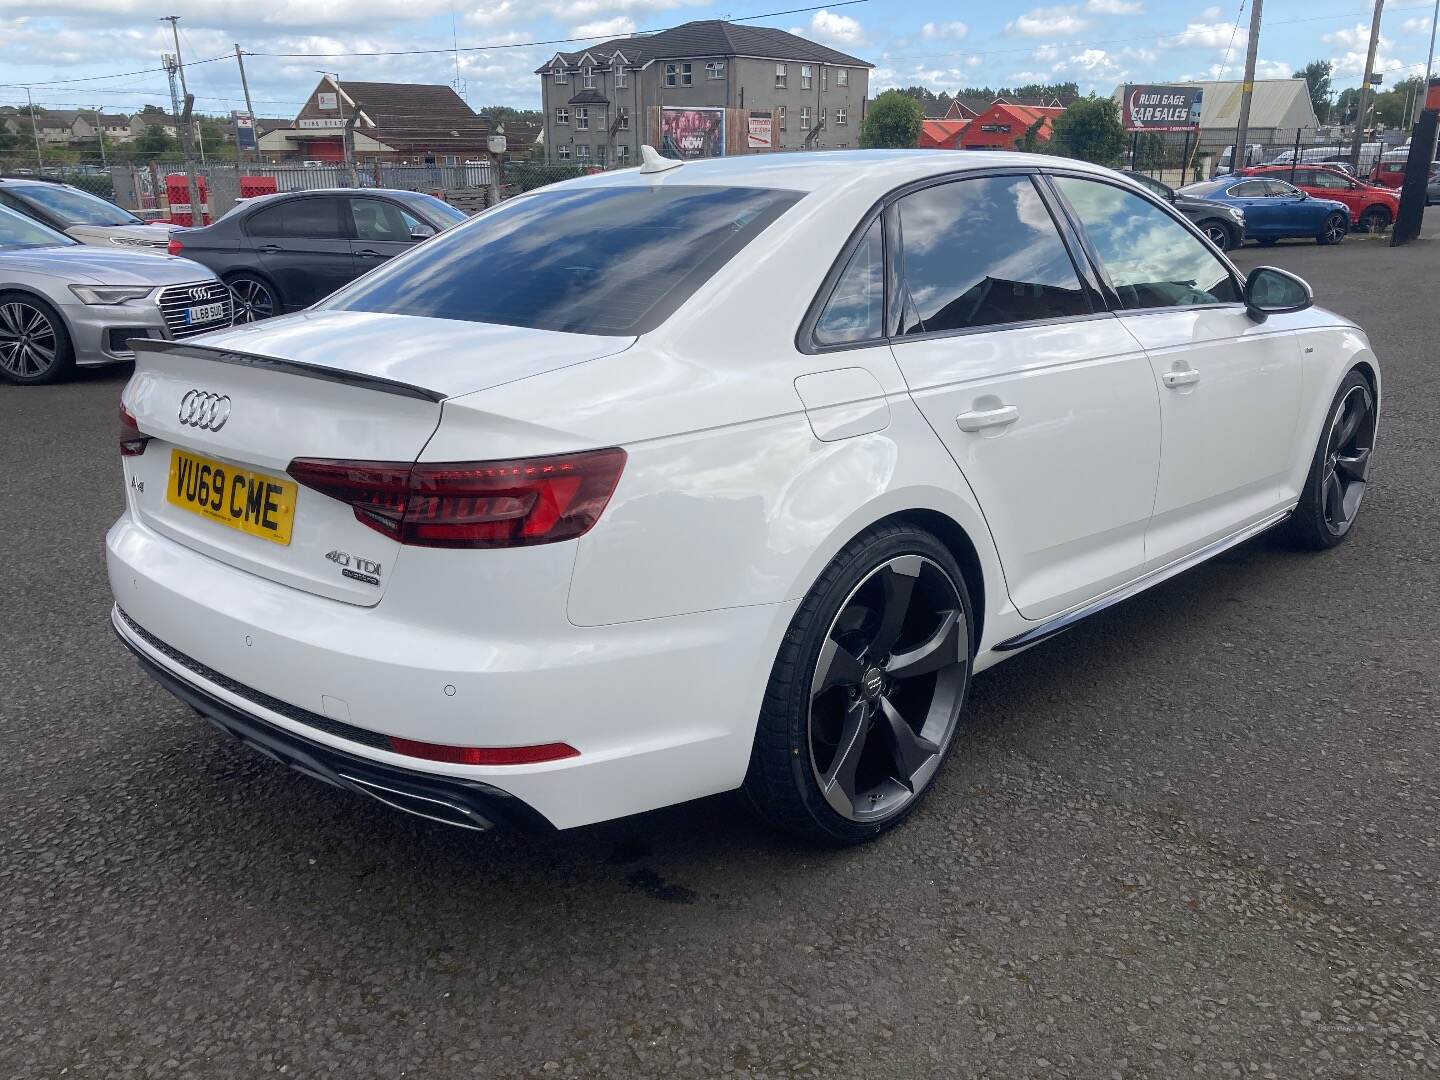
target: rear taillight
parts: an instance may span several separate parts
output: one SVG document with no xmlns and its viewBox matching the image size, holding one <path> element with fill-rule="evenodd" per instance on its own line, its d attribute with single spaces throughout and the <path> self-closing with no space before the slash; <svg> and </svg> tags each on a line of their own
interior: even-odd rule
<svg viewBox="0 0 1440 1080">
<path fill-rule="evenodd" d="M 135 418 L 122 402 L 119 408 L 120 429 L 119 436 L 119 448 L 121 457 L 134 457 L 142 455 L 151 437 L 141 433 Z"/>
<path fill-rule="evenodd" d="M 429 547 L 490 548 L 524 546 L 556 542 L 581 536 L 595 524 L 615 489 L 627 458 L 624 449 L 613 448 L 524 460 L 463 463 L 398 463 L 301 458 L 292 461 L 287 471 L 299 483 L 352 506 L 358 521 L 404 544 Z"/>
<path fill-rule="evenodd" d="M 565 743 L 553 743 L 536 745 L 482 748 L 430 743 L 391 736 L 389 742 L 393 751 L 400 754 L 423 759 L 454 764 L 479 765 L 510 765 L 533 764 L 566 759 L 580 755 L 579 751 Z"/>
<path fill-rule="evenodd" d="M 183 250 L 183 245 L 181 241 L 172 235 L 168 242 L 167 249 L 169 255 L 176 256 L 180 256 Z"/>
</svg>

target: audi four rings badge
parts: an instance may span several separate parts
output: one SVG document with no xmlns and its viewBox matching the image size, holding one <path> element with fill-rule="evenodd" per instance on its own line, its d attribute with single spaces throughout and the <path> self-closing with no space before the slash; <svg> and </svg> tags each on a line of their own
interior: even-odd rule
<svg viewBox="0 0 1440 1080">
<path fill-rule="evenodd" d="M 231 400 L 228 396 L 191 389 L 182 398 L 179 409 L 178 419 L 181 424 L 217 433 L 226 423 L 230 414 Z"/>
</svg>

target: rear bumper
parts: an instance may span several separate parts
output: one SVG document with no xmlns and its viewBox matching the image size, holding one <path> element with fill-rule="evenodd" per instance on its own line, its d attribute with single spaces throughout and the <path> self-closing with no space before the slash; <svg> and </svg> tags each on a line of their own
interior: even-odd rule
<svg viewBox="0 0 1440 1080">
<path fill-rule="evenodd" d="M 446 824 L 482 831 L 501 825 L 537 830 L 553 830 L 553 825 L 534 809 L 497 788 L 475 781 L 446 777 L 378 763 L 340 749 L 303 738 L 209 692 L 199 684 L 158 663 L 138 644 L 143 641 L 153 649 L 162 649 L 179 665 L 188 661 L 193 670 L 202 666 L 160 643 L 131 620 L 116 606 L 112 612 L 112 623 L 118 636 L 151 677 L 221 730 L 240 739 L 247 746 L 307 776 L 381 802 L 390 807 Z"/>
</svg>

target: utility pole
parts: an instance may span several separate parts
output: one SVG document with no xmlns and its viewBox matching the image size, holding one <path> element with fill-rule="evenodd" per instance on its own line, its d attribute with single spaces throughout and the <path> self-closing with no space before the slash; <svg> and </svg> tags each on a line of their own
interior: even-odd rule
<svg viewBox="0 0 1440 1080">
<path fill-rule="evenodd" d="M 29 119 L 34 139 L 39 173 L 43 176 L 44 165 L 40 139 L 30 87 L 26 86 Z"/>
<path fill-rule="evenodd" d="M 102 158 L 102 167 L 108 167 L 108 163 L 106 155 L 103 126 L 102 106 L 97 106 L 94 112 L 101 156 Z"/>
<path fill-rule="evenodd" d="M 236 42 L 235 51 L 247 112 L 250 117 L 256 142 L 256 146 L 253 152 L 255 160 L 259 157 L 258 141 L 259 135 L 258 127 L 254 126 L 255 117 L 248 87 L 241 46 Z"/>
<path fill-rule="evenodd" d="M 1360 89 L 1357 115 L 1352 137 L 1350 160 L 1352 168 L 1358 173 L 1361 148 L 1366 114 L 1370 92 L 1370 81 L 1372 77 L 1381 24 L 1384 0 L 1375 0 L 1372 25 L 1363 79 Z"/>
<path fill-rule="evenodd" d="M 187 179 L 188 196 L 190 201 L 192 226 L 197 227 L 204 225 L 199 195 L 194 173 L 193 154 L 194 133 L 192 123 L 194 97 L 188 93 L 178 35 L 178 15 L 162 17 L 160 21 L 170 21 L 175 47 L 175 58 L 185 105 L 181 132 L 184 157 L 184 167 Z"/>
<path fill-rule="evenodd" d="M 1231 173 L 1238 173 L 1248 165 L 1248 131 L 1256 67 L 1263 0 L 1252 0 L 1252 6 L 1244 73 L 1242 82 L 1240 108 L 1236 138 L 1231 157 Z"/>
<path fill-rule="evenodd" d="M 346 120 L 342 137 L 342 148 L 347 166 L 349 185 L 355 189 L 359 186 L 354 150 L 354 130 L 356 123 L 360 120 L 363 107 L 362 103 L 356 102 L 351 116 Z"/>
</svg>

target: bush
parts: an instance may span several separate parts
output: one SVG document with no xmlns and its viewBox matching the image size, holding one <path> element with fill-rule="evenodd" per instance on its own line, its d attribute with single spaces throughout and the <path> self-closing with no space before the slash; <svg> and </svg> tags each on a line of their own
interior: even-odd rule
<svg viewBox="0 0 1440 1080">
<path fill-rule="evenodd" d="M 915 148 L 918 144 L 924 120 L 923 109 L 915 99 L 895 89 L 879 95 L 871 105 L 862 125 L 860 143 L 865 148 Z"/>
<path fill-rule="evenodd" d="M 1107 166 L 1118 164 L 1125 147 L 1125 134 L 1120 119 L 1118 105 L 1111 99 L 1092 96 L 1075 100 L 1053 123 L 1050 148 L 1053 153 Z"/>
</svg>

